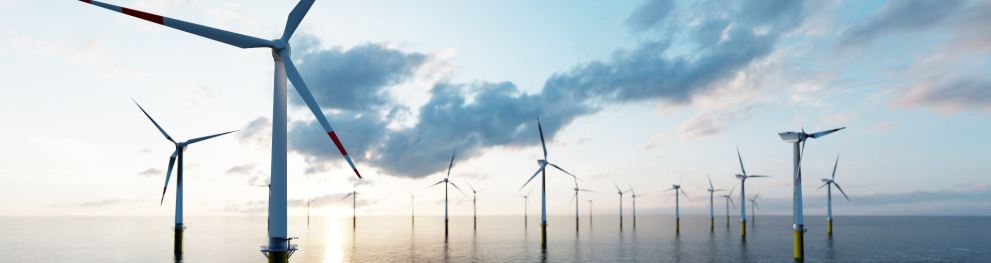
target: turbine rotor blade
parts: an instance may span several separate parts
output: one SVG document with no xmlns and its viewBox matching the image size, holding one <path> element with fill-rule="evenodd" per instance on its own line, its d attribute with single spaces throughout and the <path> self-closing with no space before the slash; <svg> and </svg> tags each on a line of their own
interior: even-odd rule
<svg viewBox="0 0 991 263">
<path fill-rule="evenodd" d="M 742 157 L 739 151 L 738 147 L 737 146 L 738 158 L 741 166 L 741 170 L 744 176 L 748 175 L 746 174 L 744 166 L 742 161 Z"/>
<path fill-rule="evenodd" d="M 681 190 L 679 187 L 679 189 L 683 195 L 684 196 L 691 202 L 694 202 L 690 199 L 691 198 L 686 195 L 688 194 L 684 192 L 682 188 Z"/>
<path fill-rule="evenodd" d="M 789 95 L 789 101 L 793 104 L 793 108 L 795 112 L 796 116 L 796 118 L 800 124 L 800 128 L 803 134 L 805 133 L 804 130 L 804 126 L 803 126 L 799 115 L 797 111 L 797 107 L 796 104 L 792 98 L 792 95 L 787 80 L 784 76 L 782 76 L 785 82 L 787 91 L 788 91 Z"/>
<path fill-rule="evenodd" d="M 821 186 L 818 188 L 816 189 L 818 190 L 822 188 L 827 186 L 828 185 L 829 185 L 828 181 L 827 183 L 825 183 Z"/>
<path fill-rule="evenodd" d="M 822 137 L 831 133 L 841 130 L 845 129 L 847 127 L 842 127 L 840 128 L 835 129 L 819 132 L 808 135 L 812 138 L 817 138 Z"/>
<path fill-rule="evenodd" d="M 473 192 L 473 193 L 477 192 L 467 180 L 465 180 L 466 184 L 468 184 L 470 188 Z"/>
<path fill-rule="evenodd" d="M 521 187 L 518 191 L 522 190 L 525 186 L 537 176 L 542 171 L 543 171 L 546 165 L 542 165 L 535 174 L 522 186 Z"/>
<path fill-rule="evenodd" d="M 538 123 L 538 129 L 540 134 L 541 142 L 544 154 L 544 160 L 546 163 L 547 157 L 547 152 L 543 134 L 542 133 L 542 128 L 539 121 L 539 117 L 537 117 Z"/>
<path fill-rule="evenodd" d="M 622 191 L 619 187 L 618 189 L 618 185 L 616 185 L 616 184 L 613 180 L 613 183 L 616 188 L 619 192 L 623 192 Z"/>
<path fill-rule="evenodd" d="M 160 206 L 164 203 L 164 199 L 171 173 L 172 170 L 176 159 L 180 149 L 176 149 L 176 151 L 171 155 L 168 168 L 165 182 L 165 186 L 163 188 L 163 194 L 162 198 L 160 202 Z"/>
<path fill-rule="evenodd" d="M 348 194 L 341 198 L 339 201 L 342 200 L 346 199 L 346 198 L 351 196 L 355 193 L 348 193 Z"/>
<path fill-rule="evenodd" d="M 710 185 L 710 189 L 713 189 L 715 191 L 714 187 L 711 181 L 711 175 L 710 177 L 709 173 L 707 173 L 707 177 Z"/>
<path fill-rule="evenodd" d="M 581 180 L 577 178 L 577 177 L 570 173 L 559 167 L 554 164 L 550 163 L 546 163 L 549 165 L 550 165 L 555 168 L 573 177 L 574 177 L 575 180 Z"/>
<path fill-rule="evenodd" d="M 154 120 L 150 116 L 132 97 L 132 100 L 141 110 L 149 119 L 160 131 L 168 140 L 174 142 L 172 143 L 176 143 Z"/>
<path fill-rule="evenodd" d="M 425 190 L 434 186 L 438 185 L 445 182 L 443 181 L 439 181 L 441 182 L 436 183 L 425 188 L 422 190 Z"/>
<path fill-rule="evenodd" d="M 452 182 L 449 183 L 453 186 L 467 198 L 470 200 L 471 198 L 466 195 L 463 191 Z"/>
<path fill-rule="evenodd" d="M 835 175 L 837 168 L 838 164 L 839 154 L 838 155 L 836 161 L 834 165 L 834 169 L 833 171 L 831 180 L 835 180 Z"/>
<path fill-rule="evenodd" d="M 345 158 L 350 166 L 358 177 L 361 178 L 360 174 L 338 138 L 336 134 L 311 93 L 293 63 L 286 50 L 280 50 L 279 52 L 284 62 L 286 73 L 288 78 L 311 111 Z"/>
<path fill-rule="evenodd" d="M 274 45 L 271 41 L 213 28 L 153 14 L 91 0 L 80 0 L 83 2 L 121 13 L 189 33 L 241 48 L 273 47 Z"/>
<path fill-rule="evenodd" d="M 732 196 L 732 194 L 735 190 L 735 183 L 733 187 L 731 190 L 728 195 L 731 196 Z"/>
<path fill-rule="evenodd" d="M 576 194 L 578 193 L 574 194 L 572 199 L 569 202 L 567 206 L 571 206 L 569 205 L 574 202 L 577 198 L 578 194 Z"/>
<path fill-rule="evenodd" d="M 834 182 L 833 183 L 837 188 L 844 196 L 848 201 L 850 201 L 848 197 L 839 185 Z"/>
<path fill-rule="evenodd" d="M 310 8 L 316 0 L 301 0 L 294 8 L 289 14 L 284 32 L 280 39 L 287 43 L 288 43 L 291 37 L 294 33 Z"/>
<path fill-rule="evenodd" d="M 234 130 L 236 131 L 232 131 L 218 134 L 207 136 L 196 138 L 189 140 L 186 143 L 187 145 L 190 144 L 220 136 L 239 131 L 240 130 Z"/>
<path fill-rule="evenodd" d="M 445 177 L 449 178 L 450 172 L 453 167 L 453 162 L 456 154 L 456 150 L 452 155 L 451 162 L 450 160 L 449 168 L 447 172 L 447 176 Z"/>
</svg>

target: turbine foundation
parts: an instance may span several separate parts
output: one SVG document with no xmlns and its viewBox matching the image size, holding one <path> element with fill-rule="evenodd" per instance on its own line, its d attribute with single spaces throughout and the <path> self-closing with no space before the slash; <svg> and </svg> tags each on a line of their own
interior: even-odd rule
<svg viewBox="0 0 991 263">
<path fill-rule="evenodd" d="M 828 235 L 830 235 L 831 236 L 833 232 L 833 228 L 832 219 L 828 219 L 827 223 Z"/>
<path fill-rule="evenodd" d="M 795 262 L 804 262 L 804 242 L 803 231 L 799 230 L 800 231 L 793 231 L 794 239 L 794 252 Z M 797 227 L 801 230 L 801 225 Z"/>
<path fill-rule="evenodd" d="M 173 229 L 174 231 L 174 254 L 177 255 L 181 255 L 183 252 L 183 243 L 184 235 L 183 237 L 185 226 L 184 228 L 183 224 L 179 223 L 178 225 L 177 223 Z"/>
</svg>

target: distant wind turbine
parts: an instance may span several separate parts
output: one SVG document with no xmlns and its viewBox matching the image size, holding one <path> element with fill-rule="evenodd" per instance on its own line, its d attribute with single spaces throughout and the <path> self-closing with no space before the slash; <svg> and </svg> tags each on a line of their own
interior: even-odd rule
<svg viewBox="0 0 991 263">
<path fill-rule="evenodd" d="M 532 192 L 533 190 L 533 186 L 530 191 L 529 191 L 527 195 L 521 195 L 525 200 L 524 221 L 524 225 L 526 229 L 528 217 L 528 211 L 529 203 L 528 198 Z"/>
<path fill-rule="evenodd" d="M 466 179 L 465 181 L 469 186 L 471 190 L 473 193 L 472 199 L 473 205 L 473 220 L 474 228 L 477 229 L 477 202 L 476 204 L 477 192 L 479 192 L 488 189 L 488 188 L 481 189 L 479 190 L 475 190 L 471 184 Z"/>
<path fill-rule="evenodd" d="M 714 187 L 711 180 L 711 176 L 707 173 L 707 177 L 710 185 L 710 188 L 706 190 L 710 193 L 710 230 L 714 232 L 714 193 L 717 192 L 722 191 L 726 191 L 723 189 L 714 189 Z M 728 211 L 728 204 L 727 207 L 727 223 L 728 221 L 728 216 L 729 218 Z"/>
<path fill-rule="evenodd" d="M 445 236 L 448 232 L 448 195 L 447 190 L 448 192 L 447 185 L 449 184 L 454 187 L 466 197 L 468 196 L 458 187 L 449 181 L 450 172 L 453 166 L 453 162 L 456 154 L 456 151 L 452 156 L 447 174 L 445 178 L 441 181 L 425 188 L 424 190 L 443 183 L 445 184 L 445 216 L 444 220 L 445 224 Z"/>
<path fill-rule="evenodd" d="M 412 193 L 407 186 L 407 189 L 411 197 L 411 223 L 415 223 L 415 198 L 416 196 L 412 194 Z"/>
<path fill-rule="evenodd" d="M 271 183 L 263 185 L 253 184 L 249 184 L 250 186 L 265 187 L 267 188 L 268 192 L 268 200 L 266 204 L 268 204 L 268 202 L 271 202 Z M 271 219 L 269 214 L 269 217 L 267 217 L 267 231 L 270 231 Z"/>
<path fill-rule="evenodd" d="M 635 193 L 634 189 L 631 183 L 629 192 L 631 193 L 632 201 L 632 214 L 633 228 L 637 227 L 636 226 L 636 205 L 635 207 L 636 201 L 636 197 L 639 196 Z M 641 196 L 647 196 L 645 195 L 639 195 Z"/>
<path fill-rule="evenodd" d="M 161 201 L 159 205 L 163 204 L 172 169 L 177 158 L 178 160 L 177 170 L 175 219 L 174 234 L 174 254 L 181 255 L 182 251 L 183 233 L 185 228 L 183 224 L 183 154 L 190 144 L 202 141 L 219 136 L 231 133 L 237 130 L 193 139 L 183 142 L 177 142 L 170 137 L 150 116 L 137 102 L 132 99 L 137 106 L 165 137 L 174 144 L 175 150 L 170 159 Z"/>
<path fill-rule="evenodd" d="M 836 161 L 834 165 L 834 168 L 831 179 L 822 179 L 822 181 L 826 183 L 818 188 L 819 189 L 824 187 L 828 187 L 827 190 L 827 212 L 828 234 L 832 236 L 832 224 L 833 220 L 832 215 L 831 187 L 833 185 L 842 193 L 845 198 L 849 201 L 849 199 L 845 193 L 841 188 L 835 181 L 835 175 L 838 164 L 839 154 Z"/>
<path fill-rule="evenodd" d="M 791 92 L 786 79 L 784 79 L 786 87 L 789 93 L 789 100 L 793 105 L 793 107 L 801 132 L 783 132 L 778 134 L 784 142 L 793 144 L 793 161 L 794 165 L 793 174 L 793 228 L 794 256 L 796 261 L 804 261 L 804 225 L 801 182 L 801 162 L 804 156 L 804 151 L 805 141 L 809 138 L 819 138 L 843 129 L 844 127 L 833 129 L 811 134 L 806 133 L 802 124 L 797 110 L 797 106 L 791 96 Z M 801 143 L 801 148 L 798 144 Z"/>
<path fill-rule="evenodd" d="M 357 180 L 354 180 L 353 189 L 352 193 L 350 193 L 341 198 L 340 200 L 343 200 L 349 197 L 353 197 L 353 227 L 356 227 L 356 199 L 359 194 L 360 196 L 360 194 L 356 192 L 356 186 Z"/>
<path fill-rule="evenodd" d="M 664 191 L 669 191 L 673 190 L 675 191 L 676 201 L 676 231 L 680 231 L 680 215 L 679 194 L 679 190 L 691 203 L 691 200 L 683 190 L 680 185 L 683 178 L 684 170 L 683 171 L 682 175 L 680 180 L 679 178 L 679 184 L 672 185 L 672 188 Z"/>
<path fill-rule="evenodd" d="M 751 224 L 755 224 L 755 211 L 760 208 L 756 201 L 759 196 L 759 191 L 754 197 L 753 199 L 749 199 L 752 205 L 752 209 L 751 213 L 752 217 L 752 221 Z"/>
<path fill-rule="evenodd" d="M 747 175 L 742 160 L 742 155 L 741 157 L 738 147 L 737 149 L 739 162 L 740 162 L 742 174 L 737 174 L 736 177 L 737 179 L 741 180 L 741 191 L 739 199 L 741 203 L 741 235 L 744 236 L 746 235 L 746 214 L 745 203 L 743 203 L 745 200 L 745 183 L 748 178 L 769 177 L 762 175 Z"/>
<path fill-rule="evenodd" d="M 625 192 L 629 192 L 629 190 L 627 191 L 622 191 L 615 182 L 613 182 L 618 192 L 619 196 L 619 216 L 620 228 L 622 229 L 623 220 L 622 203 L 622 197 Z"/>
<path fill-rule="evenodd" d="M 522 189 L 540 173 L 542 178 L 541 182 L 542 186 L 541 197 L 541 244 L 547 244 L 546 229 L 547 225 L 546 214 L 546 176 L 545 167 L 549 165 L 577 179 L 577 177 L 554 164 L 547 162 L 547 151 L 542 132 L 542 128 L 539 121 L 539 117 L 537 118 L 538 124 L 538 129 L 540 136 L 544 155 L 544 159 L 538 160 L 539 169 L 518 191 Z"/>
<path fill-rule="evenodd" d="M 579 191 L 593 192 L 594 194 L 594 191 L 583 189 L 578 188 L 577 179 L 578 178 L 574 178 L 575 186 L 574 191 L 575 189 L 575 193 L 573 197 L 570 202 L 569 200 L 569 207 L 572 202 L 574 202 L 576 206 L 576 231 L 578 230 L 579 216 L 579 210 L 578 206 L 579 206 L 578 200 Z"/>
<path fill-rule="evenodd" d="M 723 195 L 722 197 L 726 199 L 726 209 L 727 227 L 731 226 L 730 225 L 730 205 L 732 205 L 735 211 L 735 204 L 734 204 L 732 199 L 732 195 L 735 190 L 735 185 L 727 195 Z"/>
<path fill-rule="evenodd" d="M 588 201 L 590 205 L 589 214 L 589 224 L 591 227 L 593 216 L 593 212 L 594 204 L 593 202 L 594 196 L 593 194 L 593 199 L 586 200 Z"/>
</svg>

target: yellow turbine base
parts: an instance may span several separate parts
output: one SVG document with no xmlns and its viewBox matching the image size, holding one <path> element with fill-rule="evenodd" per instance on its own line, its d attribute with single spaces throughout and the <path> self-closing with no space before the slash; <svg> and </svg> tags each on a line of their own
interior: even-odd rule
<svg viewBox="0 0 991 263">
<path fill-rule="evenodd" d="M 449 222 L 445 221 L 445 236 L 448 235 L 448 223 Z"/>
<path fill-rule="evenodd" d="M 828 222 L 827 230 L 828 228 L 828 234 L 831 235 L 832 235 L 833 231 L 833 226 L 832 221 L 828 221 L 827 224 Z"/>
<path fill-rule="evenodd" d="M 744 236 L 746 235 L 746 222 L 741 222 L 741 235 Z"/>
<path fill-rule="evenodd" d="M 676 219 L 676 231 L 680 231 L 680 219 Z"/>
<path fill-rule="evenodd" d="M 714 228 L 714 218 L 710 218 L 710 229 L 713 230 Z"/>
<path fill-rule="evenodd" d="M 179 255 L 183 254 L 183 235 L 184 229 L 175 229 L 174 232 L 174 254 Z"/>
<path fill-rule="evenodd" d="M 804 260 L 804 252 L 803 231 L 793 231 L 794 239 L 794 253 L 795 261 L 798 262 L 803 262 Z"/>
<path fill-rule="evenodd" d="M 541 225 L 541 240 L 542 244 L 546 244 L 547 242 L 547 238 L 546 225 Z"/>
<path fill-rule="evenodd" d="M 270 263 L 288 263 L 288 252 L 269 252 L 269 256 L 268 261 Z"/>
</svg>

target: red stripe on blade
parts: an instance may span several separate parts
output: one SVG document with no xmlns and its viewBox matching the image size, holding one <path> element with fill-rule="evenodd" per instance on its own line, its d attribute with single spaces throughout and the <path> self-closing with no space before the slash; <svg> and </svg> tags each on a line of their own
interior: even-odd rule
<svg viewBox="0 0 991 263">
<path fill-rule="evenodd" d="M 363 178 L 362 177 L 359 173 L 357 169 L 353 169 L 356 174 L 359 178 Z"/>
<path fill-rule="evenodd" d="M 90 0 L 80 0 L 81 2 L 85 2 L 86 3 L 92 4 Z"/>
<path fill-rule="evenodd" d="M 343 155 L 348 155 L 345 150 L 335 133 L 334 131 L 330 131 L 332 132 L 328 132 L 328 134 L 335 144 L 336 146 L 340 151 Z"/>
<path fill-rule="evenodd" d="M 157 15 L 148 13 L 127 8 L 122 7 L 122 13 L 152 22 L 164 25 L 164 20 L 162 16 Z"/>
<path fill-rule="evenodd" d="M 163 195 L 166 193 L 167 189 L 167 187 L 165 188 L 163 188 Z"/>
</svg>

